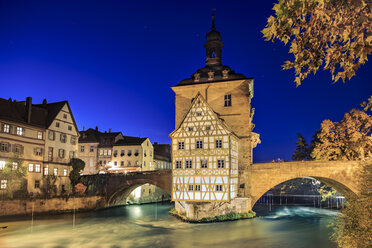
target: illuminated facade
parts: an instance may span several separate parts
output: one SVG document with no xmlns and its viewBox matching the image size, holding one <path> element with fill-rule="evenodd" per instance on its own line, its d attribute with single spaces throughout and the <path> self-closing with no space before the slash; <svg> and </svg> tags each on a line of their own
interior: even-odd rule
<svg viewBox="0 0 372 248">
<path fill-rule="evenodd" d="M 51 103 L 47 103 L 45 99 L 42 104 L 32 104 L 32 98 L 28 97 L 26 101 L 22 102 L 0 99 L 0 170 L 4 169 L 7 163 L 12 163 L 17 166 L 13 161 L 19 159 L 23 160 L 23 166 L 26 167 L 27 175 L 27 191 L 31 194 L 41 194 L 45 191 L 47 176 L 52 175 L 56 176 L 55 184 L 58 194 L 62 193 L 70 182 L 68 177 L 71 169 L 69 165 L 70 159 L 76 157 L 77 147 L 77 142 L 79 134 L 76 124 L 69 105 L 67 101 Z M 7 192 L 7 178 L 0 178 L 2 184 L 0 193 Z"/>
<path fill-rule="evenodd" d="M 255 110 L 251 108 L 251 100 L 253 96 L 253 79 L 234 72 L 231 68 L 222 64 L 222 49 L 223 45 L 220 34 L 215 28 L 213 15 L 212 29 L 206 36 L 206 66 L 198 70 L 189 78 L 181 81 L 171 89 L 175 92 L 175 129 L 170 135 L 172 142 L 172 163 L 173 167 L 172 176 L 172 199 L 175 203 L 176 210 L 191 219 L 197 219 L 235 212 L 246 212 L 250 210 L 250 186 L 249 182 L 252 162 L 252 150 L 259 142 L 259 135 L 253 132 L 254 125 L 252 121 Z"/>
</svg>

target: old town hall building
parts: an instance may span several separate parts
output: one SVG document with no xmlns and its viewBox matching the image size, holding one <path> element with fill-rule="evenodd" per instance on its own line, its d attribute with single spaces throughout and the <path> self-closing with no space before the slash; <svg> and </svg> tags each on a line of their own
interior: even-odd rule
<svg viewBox="0 0 372 248">
<path fill-rule="evenodd" d="M 222 49 L 223 45 L 220 34 L 215 27 L 213 14 L 212 21 L 212 29 L 206 36 L 207 41 L 205 45 L 206 53 L 206 66 L 198 70 L 187 79 L 182 80 L 171 89 L 175 92 L 175 110 L 176 118 L 175 129 L 170 135 L 172 142 L 173 165 L 172 180 L 172 200 L 175 201 L 176 210 L 192 219 L 197 219 L 234 212 L 247 212 L 250 208 L 250 190 L 248 183 L 252 161 L 252 150 L 259 142 L 259 135 L 253 132 L 254 125 L 252 121 L 254 111 L 251 107 L 251 100 L 253 96 L 253 78 L 248 78 L 241 74 L 236 73 L 229 67 L 222 64 Z"/>
</svg>

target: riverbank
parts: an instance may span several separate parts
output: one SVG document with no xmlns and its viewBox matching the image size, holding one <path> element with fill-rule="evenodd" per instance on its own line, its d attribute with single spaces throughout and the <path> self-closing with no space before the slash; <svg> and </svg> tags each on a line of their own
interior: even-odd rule
<svg viewBox="0 0 372 248">
<path fill-rule="evenodd" d="M 101 196 L 92 196 L 88 197 L 81 197 L 59 198 L 44 199 L 22 200 L 4 200 L 0 201 L 0 217 L 7 217 L 27 215 L 38 213 L 49 214 L 53 214 L 68 213 L 74 211 L 85 211 L 96 210 L 100 209 L 105 208 L 105 199 Z"/>
<path fill-rule="evenodd" d="M 257 216 L 255 212 L 251 210 L 247 213 L 240 213 L 232 212 L 228 214 L 211 217 L 207 217 L 200 219 L 190 219 L 188 218 L 184 215 L 178 213 L 175 208 L 171 208 L 173 209 L 170 209 L 169 213 L 179 219 L 185 222 L 194 223 L 206 223 L 219 222 L 232 221 L 244 219 L 251 219 Z"/>
</svg>

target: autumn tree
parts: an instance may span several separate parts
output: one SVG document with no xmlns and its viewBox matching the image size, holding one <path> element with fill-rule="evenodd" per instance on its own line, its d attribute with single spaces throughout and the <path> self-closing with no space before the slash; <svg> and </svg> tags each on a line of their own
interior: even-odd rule
<svg viewBox="0 0 372 248">
<path fill-rule="evenodd" d="M 364 163 L 355 180 L 355 181 L 359 183 L 361 194 L 358 196 L 351 194 L 347 196 L 348 200 L 346 203 L 345 208 L 341 210 L 341 214 L 336 217 L 335 222 L 335 231 L 332 236 L 333 240 L 337 243 L 339 247 L 356 248 L 364 248 L 371 247 L 372 243 L 372 166 L 372 161 L 368 161 Z"/>
<path fill-rule="evenodd" d="M 294 60 L 285 62 L 282 69 L 295 69 L 295 82 L 298 87 L 310 73 L 316 73 L 322 66 L 324 70 L 329 70 L 332 75 L 332 81 L 337 82 L 340 78 L 344 81 L 353 77 L 361 65 L 365 64 L 367 57 L 372 51 L 372 17 L 370 9 L 370 4 L 368 0 L 281 0 L 273 7 L 275 15 L 268 18 L 266 27 L 262 31 L 264 37 L 268 40 L 278 40 L 286 44 L 290 43 L 290 48 L 289 53 L 294 54 Z"/>
<path fill-rule="evenodd" d="M 372 156 L 372 140 L 371 135 L 372 121 L 372 117 L 366 113 L 355 109 L 354 109 L 344 115 L 343 119 L 339 123 L 328 120 L 323 121 L 321 125 L 321 129 L 317 135 L 318 141 L 315 145 L 311 155 L 315 160 L 361 160 Z"/>
<path fill-rule="evenodd" d="M 292 156 L 292 160 L 295 161 L 310 160 L 311 158 L 309 152 L 309 147 L 304 137 L 300 134 L 298 134 L 298 138 L 296 144 L 296 148 Z"/>
</svg>

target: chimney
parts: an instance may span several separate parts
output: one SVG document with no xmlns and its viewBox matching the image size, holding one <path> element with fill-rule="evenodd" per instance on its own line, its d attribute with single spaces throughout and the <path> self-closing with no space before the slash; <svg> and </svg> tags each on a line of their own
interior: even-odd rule
<svg viewBox="0 0 372 248">
<path fill-rule="evenodd" d="M 109 127 L 109 133 L 113 132 L 112 131 L 111 127 L 110 129 Z"/>
<path fill-rule="evenodd" d="M 31 119 L 32 105 L 32 97 L 27 97 L 26 100 L 26 109 L 27 119 L 27 123 L 31 123 Z"/>
<path fill-rule="evenodd" d="M 95 130 L 98 131 L 98 126 L 96 126 Z"/>
<path fill-rule="evenodd" d="M 45 98 L 42 103 L 43 107 L 45 108 L 47 105 L 47 100 Z"/>
</svg>

